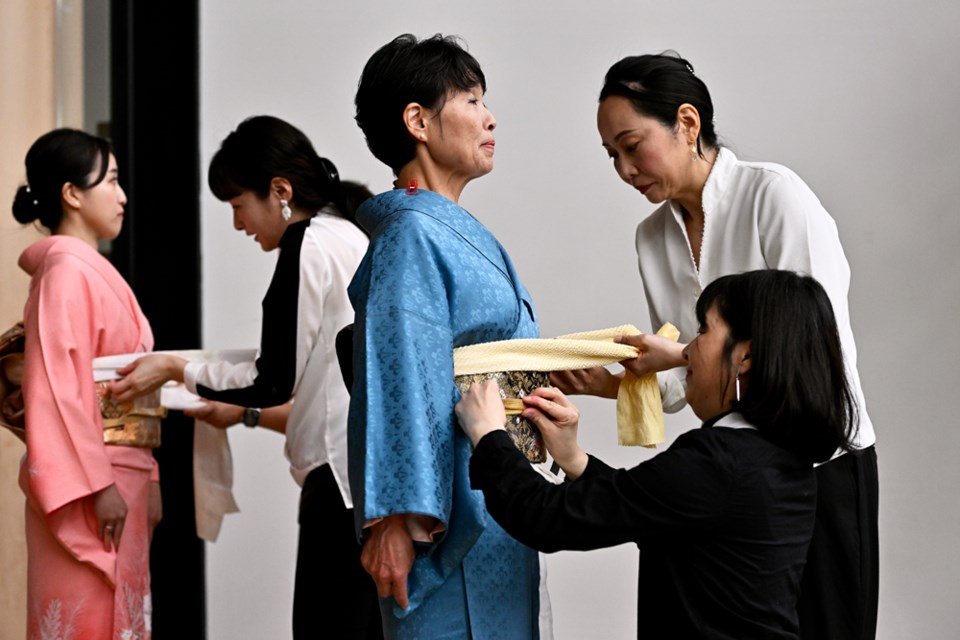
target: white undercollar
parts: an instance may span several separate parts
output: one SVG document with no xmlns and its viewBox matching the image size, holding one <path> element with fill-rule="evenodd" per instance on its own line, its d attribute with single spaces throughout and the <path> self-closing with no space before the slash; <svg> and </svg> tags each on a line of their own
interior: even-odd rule
<svg viewBox="0 0 960 640">
<path fill-rule="evenodd" d="M 743 415 L 737 412 L 732 412 L 720 418 L 712 425 L 715 427 L 724 427 L 738 429 L 752 429 L 756 430 L 757 428 L 746 420 Z"/>
</svg>

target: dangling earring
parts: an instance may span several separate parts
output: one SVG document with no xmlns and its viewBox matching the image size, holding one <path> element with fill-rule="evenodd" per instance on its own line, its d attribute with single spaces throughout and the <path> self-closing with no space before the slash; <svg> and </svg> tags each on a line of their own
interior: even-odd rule
<svg viewBox="0 0 960 640">
<path fill-rule="evenodd" d="M 740 380 L 739 376 L 742 363 L 738 367 L 736 374 L 735 381 L 735 391 L 736 401 L 740 402 L 741 397 L 740 388 Z"/>
<path fill-rule="evenodd" d="M 291 217 L 292 213 L 287 200 L 281 198 L 280 202 L 281 206 L 281 215 L 285 221 L 289 221 Z"/>
<path fill-rule="evenodd" d="M 693 145 L 691 148 L 692 157 L 691 159 L 695 161 L 699 159 L 699 156 L 696 145 Z"/>
</svg>

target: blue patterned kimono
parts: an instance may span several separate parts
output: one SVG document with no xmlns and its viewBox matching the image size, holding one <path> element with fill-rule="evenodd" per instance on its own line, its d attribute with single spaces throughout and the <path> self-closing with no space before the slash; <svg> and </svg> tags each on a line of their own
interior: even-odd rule
<svg viewBox="0 0 960 640">
<path fill-rule="evenodd" d="M 399 513 L 429 514 L 447 527 L 432 545 L 418 545 L 418 555 L 408 579 L 409 607 L 401 610 L 392 598 L 381 601 L 388 638 L 527 639 L 538 637 L 539 573 L 537 553 L 509 537 L 486 513 L 482 493 L 470 489 L 467 467 L 472 447 L 453 416 L 459 396 L 454 384 L 452 348 L 482 342 L 539 336 L 531 298 L 520 282 L 504 249 L 489 231 L 461 207 L 439 194 L 422 190 L 412 196 L 400 189 L 371 198 L 358 211 L 358 220 L 372 235 L 370 247 L 348 290 L 355 310 L 354 381 L 348 425 L 350 482 L 359 531 L 368 520 Z"/>
</svg>

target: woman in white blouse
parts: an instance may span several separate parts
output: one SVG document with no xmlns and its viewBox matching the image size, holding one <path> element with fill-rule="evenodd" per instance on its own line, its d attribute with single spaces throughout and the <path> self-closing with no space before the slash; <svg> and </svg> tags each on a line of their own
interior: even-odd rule
<svg viewBox="0 0 960 640">
<path fill-rule="evenodd" d="M 342 184 L 333 163 L 317 154 L 310 140 L 295 126 L 272 116 L 255 116 L 244 121 L 225 138 L 210 164 L 207 182 L 216 197 L 232 206 L 234 227 L 254 239 L 264 251 L 279 251 L 272 281 L 264 298 L 260 347 L 255 363 L 191 362 L 165 353 L 145 356 L 119 372 L 126 377 L 113 385 L 117 401 L 126 401 L 169 380 L 183 381 L 189 390 L 213 402 L 192 414 L 219 426 L 242 421 L 247 427 L 261 426 L 286 433 L 285 450 L 294 478 L 302 488 L 298 522 L 300 526 L 293 610 L 293 638 L 315 637 L 321 627 L 337 639 L 380 637 L 380 620 L 374 584 L 361 566 L 353 525 L 352 498 L 347 480 L 346 425 L 349 397 L 336 352 L 336 334 L 354 319 L 346 289 L 367 249 L 367 237 L 355 222 L 358 185 Z"/>
<path fill-rule="evenodd" d="M 626 364 L 636 373 L 658 372 L 665 410 L 675 412 L 685 405 L 682 349 L 696 334 L 695 302 L 704 287 L 721 276 L 763 268 L 792 270 L 815 277 L 827 291 L 835 311 L 849 379 L 860 415 L 855 454 L 842 454 L 817 468 L 819 492 L 816 530 L 810 550 L 799 607 L 802 638 L 874 638 L 876 625 L 878 585 L 877 511 L 878 489 L 874 431 L 865 404 L 856 367 L 856 353 L 847 303 L 850 272 L 834 222 L 811 190 L 794 172 L 778 164 L 741 161 L 718 143 L 709 91 L 687 61 L 674 55 L 646 55 L 623 58 L 609 69 L 601 92 L 597 122 L 602 141 L 619 176 L 660 208 L 639 224 L 636 236 L 638 259 L 653 328 L 669 320 L 681 330 L 678 344 L 649 335 L 624 339 L 640 348 L 640 357 Z M 554 375 L 554 383 L 566 392 L 615 397 L 621 379 L 602 368 Z"/>
</svg>

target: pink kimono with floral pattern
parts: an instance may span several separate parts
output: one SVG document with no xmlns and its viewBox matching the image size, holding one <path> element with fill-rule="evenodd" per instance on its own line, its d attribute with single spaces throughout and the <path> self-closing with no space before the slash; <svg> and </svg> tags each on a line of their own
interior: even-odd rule
<svg viewBox="0 0 960 640">
<path fill-rule="evenodd" d="M 32 278 L 24 315 L 26 342 L 23 392 L 26 409 L 27 452 L 19 480 L 27 499 L 26 524 L 28 547 L 28 637 L 32 639 L 144 639 L 150 637 L 149 536 L 147 518 L 149 483 L 159 477 L 151 449 L 104 445 L 101 419 L 92 376 L 92 361 L 94 357 L 152 350 L 152 331 L 127 283 L 107 260 L 81 239 L 61 235 L 46 238 L 25 249 L 18 263 Z M 118 551 L 104 551 L 93 509 L 92 495 L 114 483 L 129 508 Z"/>
</svg>

